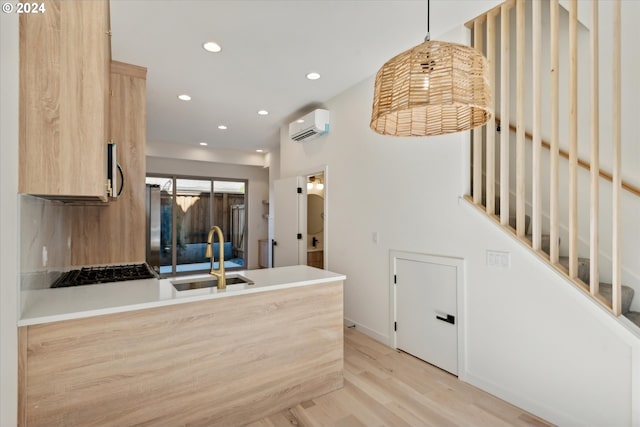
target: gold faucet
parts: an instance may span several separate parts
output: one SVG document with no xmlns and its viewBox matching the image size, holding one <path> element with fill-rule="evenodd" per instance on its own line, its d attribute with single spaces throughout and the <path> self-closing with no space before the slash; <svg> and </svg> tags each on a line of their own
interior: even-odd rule
<svg viewBox="0 0 640 427">
<path fill-rule="evenodd" d="M 217 226 L 212 226 L 208 233 L 205 257 L 210 258 L 211 260 L 211 267 L 210 274 L 217 277 L 217 289 L 226 289 L 226 281 L 224 265 L 224 237 L 221 228 Z M 214 231 L 217 233 L 219 246 L 219 266 L 217 270 L 214 267 L 213 242 L 213 235 Z"/>
</svg>

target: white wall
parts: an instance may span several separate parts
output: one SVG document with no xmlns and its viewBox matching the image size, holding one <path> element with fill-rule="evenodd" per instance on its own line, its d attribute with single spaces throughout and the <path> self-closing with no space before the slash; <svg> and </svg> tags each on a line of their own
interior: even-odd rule
<svg viewBox="0 0 640 427">
<path fill-rule="evenodd" d="M 268 221 L 262 217 L 264 207 L 261 201 L 268 200 L 269 191 L 268 170 L 261 166 L 247 166 L 178 159 L 161 157 L 146 157 L 147 173 L 164 174 L 172 174 L 188 176 L 196 176 L 220 178 L 243 179 L 248 179 L 248 251 L 247 268 L 259 268 L 258 249 L 258 240 L 268 238 Z"/>
<path fill-rule="evenodd" d="M 466 267 L 463 308 L 465 361 L 460 374 L 461 378 L 558 424 L 571 425 L 629 425 L 633 423 L 640 426 L 640 351 L 637 339 L 611 317 L 534 256 L 459 198 L 468 188 L 469 133 L 429 138 L 399 138 L 380 136 L 369 129 L 373 86 L 373 76 L 327 102 L 325 106 L 331 111 L 331 131 L 327 136 L 302 144 L 281 138 L 281 176 L 289 177 L 322 163 L 328 165 L 331 175 L 327 195 L 330 212 L 328 253 L 331 270 L 346 274 L 345 291 L 345 318 L 367 334 L 389 344 L 392 332 L 389 317 L 389 258 L 391 249 L 464 258 Z M 489 249 L 510 252 L 511 268 L 503 270 L 486 267 L 486 253 Z M 460 30 L 447 39 L 466 42 L 466 32 Z M 379 232 L 378 244 L 373 242 L 372 232 Z"/>
<path fill-rule="evenodd" d="M 19 79 L 18 14 L 4 14 L 0 15 L 0 95 L 0 201 L 0 276 L 0 425 L 9 427 L 17 424 L 17 320 L 19 267 L 18 254 L 18 200 L 17 193 L 18 171 L 18 87 Z"/>
<path fill-rule="evenodd" d="M 217 149 L 184 143 L 170 143 L 154 141 L 148 141 L 145 148 L 145 153 L 147 157 L 160 157 L 223 164 L 236 165 L 265 166 L 267 154 L 252 152 L 245 152 L 233 150 Z"/>
</svg>

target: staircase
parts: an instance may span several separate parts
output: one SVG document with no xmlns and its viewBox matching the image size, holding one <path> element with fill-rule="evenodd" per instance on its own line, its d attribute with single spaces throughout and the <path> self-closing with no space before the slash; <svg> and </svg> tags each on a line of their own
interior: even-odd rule
<svg viewBox="0 0 640 427">
<path fill-rule="evenodd" d="M 630 311 L 635 289 L 622 283 L 622 216 L 635 215 L 636 205 L 623 205 L 622 190 L 640 198 L 640 188 L 622 180 L 622 102 L 620 2 L 588 2 L 568 1 L 568 10 L 562 11 L 558 1 L 508 0 L 467 23 L 473 34 L 473 46 L 484 53 L 487 59 L 494 114 L 485 126 L 473 130 L 471 157 L 471 194 L 465 198 L 552 266 L 589 297 L 616 316 L 623 315 L 640 328 L 640 312 Z M 611 260 L 611 283 L 600 283 L 600 257 Z M 599 33 L 599 8 L 610 8 L 603 16 L 611 15 L 610 31 Z M 600 91 L 600 67 L 610 67 L 611 90 Z M 591 22 L 578 23 L 578 7 L 590 7 Z M 567 231 L 568 253 L 560 253 L 560 223 Z M 599 45 L 613 53 L 611 61 L 599 61 Z M 580 240 L 588 241 L 589 258 L 578 256 Z M 589 58 L 579 57 L 579 45 L 589 41 Z M 589 90 L 578 88 L 578 76 L 589 76 Z M 610 237 L 611 250 L 607 253 L 600 243 L 600 236 Z M 600 210 L 611 212 L 610 223 L 602 226 Z M 588 236 L 578 234 L 580 221 L 589 223 Z M 601 186 L 611 193 L 610 199 L 600 198 Z M 567 214 L 561 218 L 560 209 L 561 201 L 566 202 Z M 611 132 L 601 136 L 600 121 Z M 577 157 L 588 147 L 590 153 L 587 159 Z M 568 171 L 568 177 L 560 176 L 560 164 Z M 560 99 L 566 100 L 569 108 L 560 109 Z M 612 170 L 608 173 L 601 168 L 601 162 Z M 625 123 L 626 128 L 634 128 L 636 123 Z M 601 151 L 610 155 L 601 161 Z M 543 128 L 543 116 L 547 117 L 548 124 Z M 569 84 L 560 85 L 561 77 Z M 627 264 L 627 268 L 636 269 L 635 265 Z M 542 30 L 550 32 L 542 38 Z M 549 234 L 542 234 L 543 227 Z"/>
<path fill-rule="evenodd" d="M 628 286 L 622 285 L 621 289 L 621 308 L 622 314 L 640 328 L 640 312 L 631 311 L 631 306 L 635 292 L 634 289 Z M 590 273 L 590 258 L 578 257 L 578 274 L 579 284 L 585 292 L 589 293 Z M 609 283 L 599 282 L 599 296 L 608 306 L 612 306 L 612 285 Z M 549 234 L 541 234 L 541 251 L 547 255 L 550 255 L 551 240 Z M 532 238 L 532 234 L 529 234 L 531 219 L 529 215 L 525 215 L 525 238 L 531 246 Z M 559 263 L 565 274 L 568 274 L 569 268 L 569 256 L 559 256 Z M 509 219 L 509 227 L 514 234 L 516 226 L 516 215 L 510 212 Z M 496 198 L 496 205 L 495 210 L 497 219 L 500 213 L 500 200 Z M 483 208 L 486 204 L 484 198 L 482 202 Z M 470 198 L 466 198 L 471 202 Z"/>
</svg>

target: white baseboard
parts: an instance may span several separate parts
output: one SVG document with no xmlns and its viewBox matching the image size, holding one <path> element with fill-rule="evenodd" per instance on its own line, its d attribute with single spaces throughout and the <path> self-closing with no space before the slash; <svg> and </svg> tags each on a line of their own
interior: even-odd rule
<svg viewBox="0 0 640 427">
<path fill-rule="evenodd" d="M 576 419 L 565 413 L 558 411 L 534 401 L 527 399 L 511 390 L 507 390 L 495 384 L 478 377 L 467 371 L 464 374 L 464 381 L 505 401 L 531 413 L 543 419 L 556 425 L 587 425 L 588 423 Z M 460 380 L 463 377 L 459 376 Z"/>
<path fill-rule="evenodd" d="M 390 339 L 388 335 L 385 335 L 371 329 L 359 323 L 347 318 L 344 318 L 344 322 L 345 326 L 350 327 L 354 326 L 358 330 L 372 338 L 386 345 L 389 345 Z"/>
</svg>

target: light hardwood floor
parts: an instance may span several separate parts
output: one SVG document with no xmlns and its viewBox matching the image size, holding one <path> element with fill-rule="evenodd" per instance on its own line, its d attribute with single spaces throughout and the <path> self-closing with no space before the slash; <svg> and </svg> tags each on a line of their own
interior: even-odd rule
<svg viewBox="0 0 640 427">
<path fill-rule="evenodd" d="M 344 329 L 344 388 L 305 402 L 252 423 L 247 427 L 278 427 L 291 425 L 300 427 L 323 426 L 357 427 L 362 426 L 391 427 L 414 426 L 549 426 L 550 424 L 508 403 L 459 380 L 454 376 L 407 354 L 388 347 L 353 329 Z"/>
</svg>

